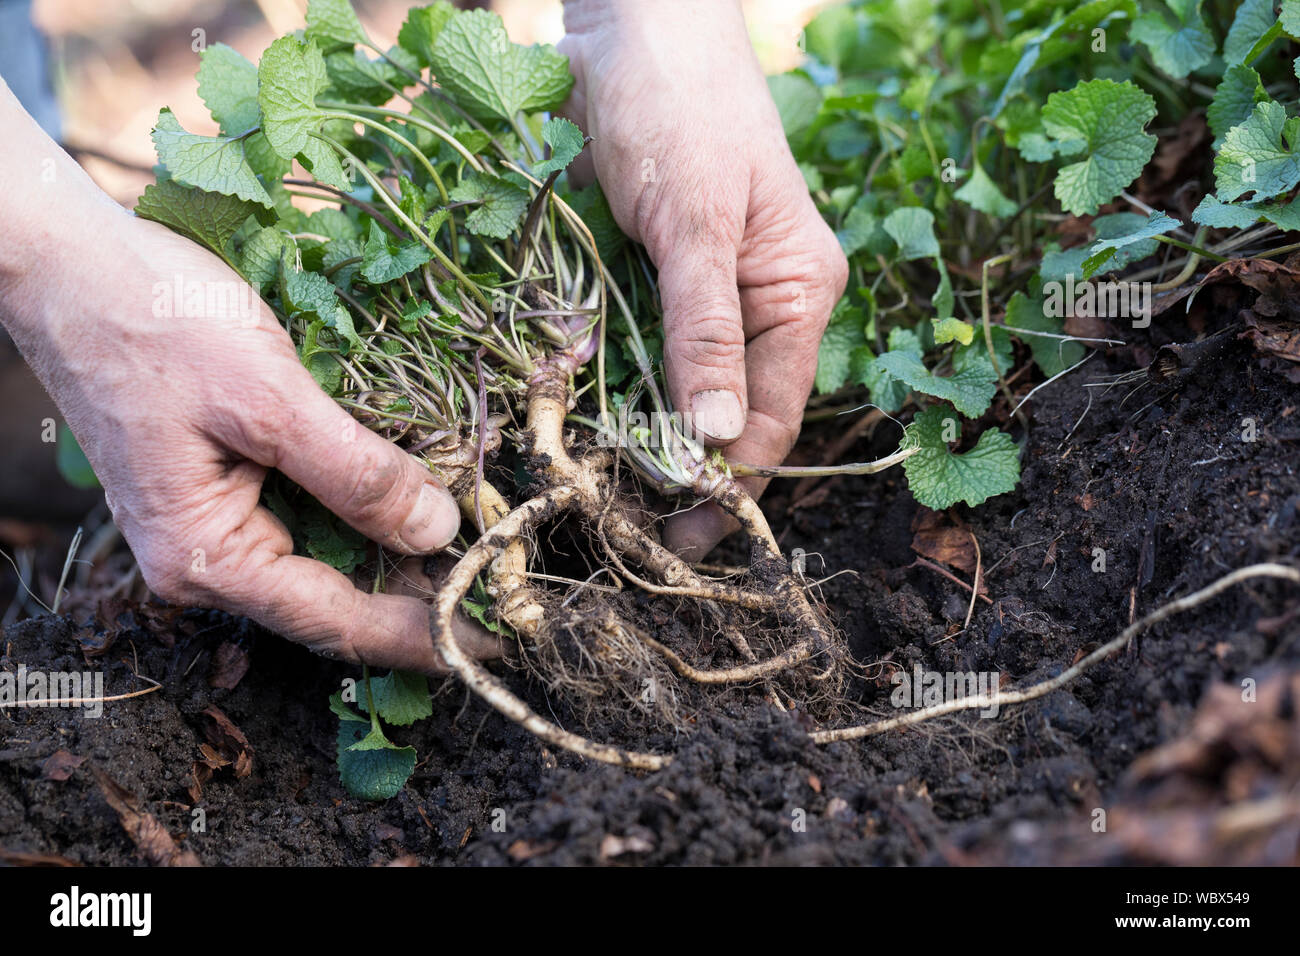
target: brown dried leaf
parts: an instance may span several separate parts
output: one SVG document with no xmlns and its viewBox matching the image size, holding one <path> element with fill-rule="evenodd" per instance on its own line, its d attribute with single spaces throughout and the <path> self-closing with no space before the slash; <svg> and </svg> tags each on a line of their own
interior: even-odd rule
<svg viewBox="0 0 1300 956">
<path fill-rule="evenodd" d="M 1259 310 L 1257 302 L 1254 310 L 1245 314 L 1247 329 L 1241 333 L 1240 337 L 1250 340 L 1257 350 L 1276 356 L 1291 362 L 1300 363 L 1300 325 L 1293 321 L 1262 317 L 1256 314 Z"/>
<path fill-rule="evenodd" d="M 209 743 L 219 756 L 233 765 L 236 778 L 241 779 L 248 776 L 252 771 L 254 751 L 242 732 L 217 706 L 211 705 L 202 712 L 201 716 L 204 720 L 204 733 Z"/>
<path fill-rule="evenodd" d="M 207 678 L 209 686 L 220 689 L 233 690 L 248 672 L 250 664 L 249 657 L 245 650 L 233 642 L 223 642 L 214 654 Z"/>
<path fill-rule="evenodd" d="M 74 755 L 67 751 L 59 749 L 42 763 L 42 772 L 45 779 L 56 781 L 67 781 L 71 776 L 73 771 L 84 762 L 85 758 Z"/>
<path fill-rule="evenodd" d="M 974 542 L 965 526 L 950 523 L 944 513 L 925 508 L 919 508 L 913 523 L 914 536 L 910 547 L 922 556 L 970 574 L 974 572 L 977 564 Z"/>
<path fill-rule="evenodd" d="M 160 822 L 151 814 L 143 810 L 138 796 L 127 790 L 102 771 L 95 769 L 94 773 L 107 802 L 117 814 L 126 833 L 136 845 L 142 859 L 154 866 L 201 866 L 198 857 L 191 851 L 181 849 Z"/>
</svg>

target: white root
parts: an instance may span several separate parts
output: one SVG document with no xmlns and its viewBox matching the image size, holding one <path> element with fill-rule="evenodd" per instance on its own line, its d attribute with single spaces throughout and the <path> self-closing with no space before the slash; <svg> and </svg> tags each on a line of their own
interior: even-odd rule
<svg viewBox="0 0 1300 956">
<path fill-rule="evenodd" d="M 565 730 L 541 717 L 459 647 L 452 632 L 452 621 L 462 598 L 469 590 L 475 578 L 493 558 L 537 523 L 572 506 L 579 494 L 575 488 L 564 486 L 551 489 L 524 504 L 497 522 L 490 532 L 475 542 L 452 570 L 437 595 L 431 615 L 431 627 L 436 648 L 448 666 L 471 689 L 497 710 L 547 742 L 601 762 L 646 770 L 660 769 L 671 761 L 671 757 L 632 751 L 599 743 Z"/>
<path fill-rule="evenodd" d="M 1024 703 L 1046 695 L 1073 681 L 1088 669 L 1123 647 L 1140 632 L 1171 616 L 1196 607 L 1242 581 L 1262 577 L 1278 578 L 1300 584 L 1300 570 L 1276 563 L 1261 563 L 1233 571 L 1200 590 L 1162 606 L 1126 628 L 1116 638 L 1101 646 L 1056 677 L 1021 690 L 959 698 L 896 717 L 858 726 L 813 732 L 810 736 L 814 742 L 820 744 L 859 739 L 966 710 L 1002 707 Z"/>
</svg>

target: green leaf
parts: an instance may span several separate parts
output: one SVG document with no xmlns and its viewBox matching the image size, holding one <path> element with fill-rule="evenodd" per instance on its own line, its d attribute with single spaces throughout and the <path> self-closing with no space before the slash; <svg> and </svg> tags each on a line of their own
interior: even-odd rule
<svg viewBox="0 0 1300 956">
<path fill-rule="evenodd" d="M 367 542 L 363 536 L 314 501 L 306 514 L 300 514 L 300 530 L 304 548 L 311 557 L 327 564 L 344 574 L 350 574 L 365 561 L 367 553 Z"/>
<path fill-rule="evenodd" d="M 853 381 L 866 386 L 869 390 L 872 402 L 891 414 L 901 409 L 911 391 L 907 384 L 891 376 L 875 359 L 869 348 L 864 347 L 854 351 L 850 374 Z M 896 328 L 889 333 L 887 344 L 889 352 L 912 355 L 919 361 L 924 353 L 917 333 L 910 329 Z"/>
<path fill-rule="evenodd" d="M 331 316 L 338 301 L 334 286 L 322 274 L 297 268 L 291 250 L 286 247 L 282 253 L 280 276 L 281 282 L 280 295 L 285 312 L 292 318 L 307 313 L 323 320 Z"/>
<path fill-rule="evenodd" d="M 327 394 L 336 395 L 341 385 L 342 375 L 342 367 L 337 359 L 319 340 L 320 333 L 327 327 L 325 321 L 319 319 L 309 325 L 298 348 L 299 359 L 315 380 Z"/>
<path fill-rule="evenodd" d="M 390 59 L 414 73 L 418 66 L 415 56 L 399 47 L 392 47 L 387 54 L 388 59 L 370 59 L 363 50 L 350 48 L 325 56 L 326 69 L 332 86 L 344 98 L 382 106 L 393 97 L 392 88 L 401 89 L 409 85 L 408 75 L 388 60 Z"/>
<path fill-rule="evenodd" d="M 1196 224 L 1218 229 L 1245 229 L 1259 220 L 1260 214 L 1258 209 L 1240 205 L 1220 202 L 1213 194 L 1207 194 L 1193 212 L 1192 219 Z"/>
<path fill-rule="evenodd" d="M 1280 10 L 1279 21 L 1286 33 L 1294 38 L 1300 38 L 1300 0 L 1283 0 Z"/>
<path fill-rule="evenodd" d="M 1039 163 L 1046 162 L 1052 159 L 1057 153 L 1057 145 L 1040 132 L 1030 132 L 1021 136 L 1016 148 L 1027 161 Z"/>
<path fill-rule="evenodd" d="M 147 186 L 135 208 L 135 215 L 158 222 L 205 246 L 230 262 L 227 248 L 231 239 L 249 217 L 259 208 L 259 204 L 233 196 L 199 190 L 170 179 Z"/>
<path fill-rule="evenodd" d="M 506 635 L 510 633 L 508 627 L 501 622 L 488 616 L 488 606 L 484 603 L 467 597 L 462 599 L 461 608 L 468 616 L 477 622 L 485 629 L 491 632 Z M 618 352 L 611 352 L 609 356 L 617 356 Z"/>
<path fill-rule="evenodd" d="M 372 284 L 379 285 L 392 281 L 411 272 L 430 261 L 432 253 L 425 245 L 417 240 L 400 240 L 390 235 L 376 223 L 371 222 L 363 253 L 362 275 Z"/>
<path fill-rule="evenodd" d="M 1207 121 L 1215 137 L 1213 148 L 1219 149 L 1223 139 L 1231 128 L 1245 122 L 1251 115 L 1256 105 L 1268 99 L 1259 75 L 1254 69 L 1242 64 L 1228 67 L 1215 93 L 1214 99 L 1207 108 Z"/>
<path fill-rule="evenodd" d="M 399 205 L 403 212 L 413 221 L 418 223 L 423 221 L 428 213 L 429 197 L 408 177 L 402 174 L 399 179 L 399 188 L 400 196 Z"/>
<path fill-rule="evenodd" d="M 433 46 L 442 30 L 456 12 L 456 8 L 446 0 L 439 0 L 431 5 L 411 9 L 398 35 L 398 42 L 401 47 L 415 56 L 421 67 L 429 67 L 433 58 Z"/>
<path fill-rule="evenodd" d="M 844 385 L 849 377 L 853 350 L 867 344 L 865 333 L 866 318 L 861 309 L 852 306 L 847 298 L 842 298 L 835 308 L 819 345 L 817 369 L 815 379 L 816 390 L 822 394 L 834 392 Z"/>
<path fill-rule="evenodd" d="M 1300 200 L 1293 200 L 1287 203 L 1268 204 L 1260 208 L 1262 216 L 1283 231 L 1300 231 Z"/>
<path fill-rule="evenodd" d="M 1173 17 L 1160 11 L 1151 11 L 1142 15 L 1134 22 L 1130 32 L 1130 38 L 1148 47 L 1154 64 L 1171 77 L 1182 78 L 1209 62 L 1214 55 L 1216 47 L 1215 40 L 1199 13 L 1199 0 L 1195 2 L 1174 3 L 1175 11 Z"/>
<path fill-rule="evenodd" d="M 899 95 L 898 100 L 900 106 L 904 109 L 917 114 L 924 112 L 938 76 L 938 72 L 932 67 L 922 66 L 917 69 L 916 74 Z"/>
<path fill-rule="evenodd" d="M 418 720 L 429 717 L 433 711 L 427 680 L 423 674 L 395 670 L 381 678 L 370 678 L 370 690 L 379 717 L 387 723 L 396 726 L 408 726 Z M 363 687 L 358 693 L 358 705 L 363 712 L 370 713 Z"/>
<path fill-rule="evenodd" d="M 842 249 L 846 256 L 852 256 L 861 250 L 866 249 L 871 253 L 884 253 L 890 249 L 891 240 L 882 227 L 882 220 L 870 210 L 874 204 L 869 197 L 864 196 L 856 202 L 846 215 L 842 226 L 836 234 Z"/>
<path fill-rule="evenodd" d="M 956 341 L 963 345 L 968 345 L 972 342 L 975 330 L 969 323 L 950 316 L 941 320 L 934 319 L 934 336 L 936 345 Z"/>
<path fill-rule="evenodd" d="M 274 151 L 283 158 L 290 159 L 304 151 L 312 134 L 318 131 L 324 118 L 322 111 L 315 105 L 316 97 L 328 86 L 328 76 L 323 57 L 314 43 L 303 44 L 292 35 L 276 39 L 264 53 L 258 67 L 259 92 L 258 100 L 263 120 L 263 130 Z"/>
<path fill-rule="evenodd" d="M 856 12 L 847 5 L 837 5 L 829 7 L 818 14 L 807 26 L 804 32 L 806 52 L 838 70 L 849 58 L 861 39 Z"/>
<path fill-rule="evenodd" d="M 326 320 L 327 324 L 346 345 L 342 350 L 344 354 L 350 354 L 351 349 L 361 349 L 363 345 L 360 338 L 355 329 L 351 314 L 342 303 L 336 303 L 332 312 L 329 316 L 321 316 Z"/>
<path fill-rule="evenodd" d="M 257 68 L 241 54 L 225 44 L 217 43 L 208 47 L 202 52 L 197 77 L 199 94 L 223 133 L 230 137 L 246 132 L 260 124 L 260 112 L 257 100 L 258 88 Z"/>
<path fill-rule="evenodd" d="M 573 84 L 567 58 L 548 45 L 521 46 L 510 42 L 500 16 L 485 10 L 476 9 L 457 13 L 441 30 L 432 48 L 432 68 L 440 86 L 461 106 L 480 118 L 494 118 L 512 122 L 518 112 L 556 109 L 566 101 Z"/>
<path fill-rule="evenodd" d="M 805 74 L 796 72 L 768 76 L 767 81 L 769 92 L 777 108 L 786 137 L 792 139 L 812 125 L 822 105 L 823 94 L 819 87 Z"/>
<path fill-rule="evenodd" d="M 214 137 L 202 136 L 185 131 L 170 109 L 163 108 L 151 135 L 160 161 L 175 182 L 204 190 L 238 197 L 269 208 L 274 204 L 245 158 L 244 138 Z"/>
<path fill-rule="evenodd" d="M 977 417 L 988 408 L 997 387 L 991 363 L 985 354 L 983 363 L 967 358 L 961 369 L 955 368 L 950 376 L 938 376 L 924 366 L 919 355 L 891 350 L 880 355 L 875 362 L 878 367 L 913 390 L 949 401 L 967 417 Z M 971 349 L 979 348 L 974 344 Z"/>
<path fill-rule="evenodd" d="M 916 207 L 905 207 L 895 210 L 885 217 L 882 225 L 885 232 L 892 238 L 899 248 L 899 258 L 905 260 L 934 257 L 940 255 L 940 248 L 934 233 L 934 216 L 929 210 Z"/>
<path fill-rule="evenodd" d="M 1064 280 L 1071 274 L 1077 279 L 1081 279 L 1083 275 L 1083 263 L 1088 255 L 1088 246 L 1082 246 L 1062 251 L 1053 243 L 1045 247 L 1039 271 L 1039 275 L 1042 280 Z"/>
<path fill-rule="evenodd" d="M 961 188 L 955 191 L 954 197 L 979 211 L 998 218 L 1005 218 L 1014 214 L 1018 208 L 1017 204 L 1005 196 L 985 171 L 981 164 L 975 159 L 971 177 Z"/>
<path fill-rule="evenodd" d="M 367 731 L 368 723 L 341 719 L 337 736 L 337 760 L 341 782 L 349 794 L 360 799 L 376 801 L 390 799 L 398 793 L 414 771 L 417 755 L 414 747 L 396 747 L 378 730 Z"/>
<path fill-rule="evenodd" d="M 1065 208 L 1074 214 L 1094 214 L 1100 205 L 1113 199 L 1137 177 L 1154 152 L 1157 138 L 1145 132 L 1145 126 L 1156 114 L 1155 102 L 1151 96 L 1129 82 L 1117 83 L 1108 79 L 1083 81 L 1069 91 L 1050 94 L 1042 113 L 1045 131 L 1058 142 L 1058 150 L 1064 157 L 1084 153 L 1084 159 L 1061 168 L 1055 184 L 1055 194 Z"/>
<path fill-rule="evenodd" d="M 952 454 L 945 439 L 960 437 L 960 421 L 950 409 L 935 405 L 918 414 L 906 430 L 904 443 L 917 445 L 922 449 L 903 462 L 911 493 L 921 505 L 940 511 L 962 500 L 974 508 L 990 497 L 1013 490 L 1020 478 L 1019 451 L 1009 435 L 996 429 L 985 430 L 974 448 L 961 455 Z"/>
<path fill-rule="evenodd" d="M 331 146 L 319 139 L 309 138 L 298 157 L 315 179 L 349 193 L 352 187 L 345 174 L 337 154 Z"/>
<path fill-rule="evenodd" d="M 366 44 L 369 39 L 356 14 L 348 0 L 309 0 L 307 7 L 305 36 L 310 40 L 317 40 L 322 48 L 328 49 L 332 46 Z"/>
<path fill-rule="evenodd" d="M 1242 64 L 1255 46 L 1274 25 L 1278 21 L 1274 9 L 1274 0 L 1244 0 L 1237 9 L 1231 26 L 1224 42 L 1223 56 L 1226 63 L 1230 66 Z"/>
<path fill-rule="evenodd" d="M 292 242 L 279 227 L 264 227 L 251 234 L 244 242 L 240 251 L 239 270 L 242 276 L 251 284 L 264 289 L 266 285 L 276 280 L 279 274 L 281 259 Z"/>
<path fill-rule="evenodd" d="M 432 314 L 432 304 L 424 300 L 411 299 L 404 307 L 399 320 L 399 329 L 403 332 L 409 334 L 418 330 L 420 320 Z"/>
<path fill-rule="evenodd" d="M 332 240 L 347 239 L 355 239 L 360 237 L 360 228 L 346 211 L 332 207 L 324 207 L 311 213 L 307 218 L 307 227 L 305 231 L 322 235 Z"/>
<path fill-rule="evenodd" d="M 466 226 L 472 233 L 499 239 L 508 238 L 517 228 L 531 201 L 529 191 L 506 179 L 470 171 L 464 180 L 449 191 L 449 196 L 453 201 L 478 203 L 466 218 Z"/>
<path fill-rule="evenodd" d="M 1083 262 L 1084 278 L 1089 278 L 1104 264 L 1111 261 L 1110 269 L 1115 269 L 1154 253 L 1156 244 L 1154 238 L 1180 227 L 1181 222 L 1161 212 L 1156 211 L 1149 214 L 1145 221 L 1135 214 L 1117 214 L 1127 217 L 1117 224 L 1119 229 L 1105 231 L 1113 234 L 1103 235 L 1103 226 L 1098 224 L 1098 240 L 1089 248 L 1089 256 Z M 1130 252 L 1128 256 L 1111 262 L 1118 249 Z M 1101 217 L 1113 220 L 1118 217 Z"/>
<path fill-rule="evenodd" d="M 543 180 L 554 172 L 565 169 L 579 154 L 584 146 L 584 137 L 580 129 L 567 119 L 557 117 L 549 120 L 543 124 L 542 131 L 543 139 L 551 148 L 552 156 L 533 165 L 533 175 Z"/>
<path fill-rule="evenodd" d="M 290 161 L 275 154 L 260 127 L 261 117 L 258 101 L 258 79 L 256 66 L 228 45 L 218 43 L 208 47 L 203 51 L 197 76 L 199 93 L 224 136 L 232 137 L 241 136 L 256 128 L 244 141 L 245 159 L 254 172 L 267 182 L 278 181 L 290 171 Z"/>
<path fill-rule="evenodd" d="M 1275 225 L 1283 231 L 1300 231 L 1300 201 L 1250 204 L 1224 204 L 1211 194 L 1205 197 L 1193 213 L 1193 221 L 1214 228 L 1225 228 L 1244 229 L 1263 219 Z"/>
<path fill-rule="evenodd" d="M 329 699 L 330 710 L 339 717 L 341 721 L 359 722 L 369 726 L 370 722 L 368 718 L 356 712 L 342 699 L 342 691 L 336 691 Z"/>
<path fill-rule="evenodd" d="M 359 263 L 347 261 L 364 257 L 361 241 L 354 239 L 335 239 L 325 246 L 322 267 L 336 288 L 349 291 L 360 269 Z"/>
<path fill-rule="evenodd" d="M 953 354 L 954 373 L 977 372 L 996 380 L 997 376 L 991 360 L 986 339 L 981 335 L 969 345 L 955 348 Z M 993 353 L 997 360 L 999 369 L 1005 374 L 1010 373 L 1013 363 L 1014 350 L 1011 335 L 1007 330 L 995 327 L 990 329 L 993 346 Z"/>
<path fill-rule="evenodd" d="M 1256 199 L 1268 198 L 1288 191 L 1300 182 L 1300 153 L 1295 149 L 1300 143 L 1300 118 L 1287 118 L 1285 109 L 1277 102 L 1269 100 L 1258 104 L 1246 121 L 1228 131 L 1214 162 L 1217 195 L 1222 202 L 1229 202 L 1248 192 L 1254 191 Z"/>
<path fill-rule="evenodd" d="M 71 486 L 81 489 L 92 489 L 102 487 L 81 447 L 73 434 L 66 424 L 60 423 L 56 433 L 56 467 L 60 474 Z"/>
</svg>

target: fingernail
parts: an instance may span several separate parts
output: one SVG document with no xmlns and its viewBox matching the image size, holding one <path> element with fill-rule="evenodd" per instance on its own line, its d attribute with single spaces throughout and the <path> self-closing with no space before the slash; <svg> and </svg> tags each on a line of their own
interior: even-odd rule
<svg viewBox="0 0 1300 956">
<path fill-rule="evenodd" d="M 694 426 L 706 437 L 717 441 L 728 442 L 739 438 L 744 428 L 745 420 L 740 400 L 734 392 L 724 389 L 711 389 L 695 393 L 690 400 Z"/>
<path fill-rule="evenodd" d="M 427 482 L 421 488 L 416 504 L 403 526 L 400 539 L 411 551 L 424 552 L 440 550 L 452 542 L 459 530 L 459 513 L 455 502 L 446 490 L 435 484 Z"/>
</svg>

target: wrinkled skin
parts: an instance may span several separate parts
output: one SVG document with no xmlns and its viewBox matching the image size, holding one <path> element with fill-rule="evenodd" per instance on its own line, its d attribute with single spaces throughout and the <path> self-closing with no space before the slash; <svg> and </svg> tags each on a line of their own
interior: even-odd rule
<svg viewBox="0 0 1300 956">
<path fill-rule="evenodd" d="M 816 371 L 818 345 L 832 309 L 845 288 L 848 266 L 834 235 L 819 216 L 790 151 L 735 0 L 568 0 L 565 7 L 566 36 L 559 48 L 570 57 L 576 84 L 566 111 L 594 140 L 582 159 L 597 178 L 623 231 L 643 244 L 657 267 L 664 310 L 666 375 L 674 407 L 691 411 L 701 439 L 726 448 L 729 460 L 758 465 L 780 464 L 793 446 Z M 665 530 L 666 543 L 689 559 L 700 559 L 734 525 L 710 504 L 671 518 Z M 747 489 L 757 496 L 766 482 L 746 478 Z"/>
<path fill-rule="evenodd" d="M 425 553 L 445 546 L 456 534 L 460 515 L 453 499 L 414 458 L 357 424 L 314 383 L 273 314 L 227 265 L 194 243 L 117 207 L 29 120 L 0 83 L 0 126 L 15 146 L 1 161 L 10 177 L 3 216 L 22 233 L 0 251 L 0 318 L 64 414 L 103 483 L 110 508 L 151 589 L 166 600 L 241 613 L 328 656 L 377 665 L 441 671 L 429 637 L 427 605 L 415 596 L 367 594 L 322 562 L 295 555 L 286 528 L 258 503 L 266 470 L 277 467 L 364 534 L 399 553 Z M 187 289 L 241 293 L 245 308 L 220 310 L 174 296 L 177 280 Z M 481 655 L 499 653 L 495 641 L 475 637 L 467 648 Z"/>
</svg>

